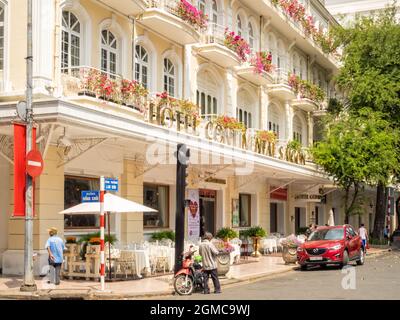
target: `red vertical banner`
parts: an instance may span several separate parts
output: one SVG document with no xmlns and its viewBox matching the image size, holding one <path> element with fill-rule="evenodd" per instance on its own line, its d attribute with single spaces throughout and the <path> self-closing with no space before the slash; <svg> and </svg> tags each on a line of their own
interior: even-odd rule
<svg viewBox="0 0 400 320">
<path fill-rule="evenodd" d="M 26 177 L 26 126 L 23 124 L 14 123 L 14 209 L 13 216 L 25 216 L 25 199 Z"/>
<path fill-rule="evenodd" d="M 26 127 L 24 124 L 14 123 L 14 209 L 13 216 L 25 216 L 25 201 L 26 179 Z M 35 150 L 36 148 L 36 128 L 33 128 L 32 133 L 32 149 Z M 33 180 L 33 203 L 35 203 L 35 184 Z M 33 215 L 35 215 L 35 208 L 33 208 Z"/>
</svg>

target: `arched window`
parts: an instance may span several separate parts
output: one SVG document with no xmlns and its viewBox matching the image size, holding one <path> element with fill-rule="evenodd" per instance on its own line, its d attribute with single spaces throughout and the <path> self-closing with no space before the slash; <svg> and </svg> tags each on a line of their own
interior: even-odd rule
<svg viewBox="0 0 400 320">
<path fill-rule="evenodd" d="M 117 74 L 118 54 L 118 43 L 117 39 L 111 31 L 107 30 L 103 30 L 101 34 L 101 70 L 109 73 L 113 75 Z"/>
<path fill-rule="evenodd" d="M 240 15 L 237 15 L 237 34 L 240 36 L 242 36 L 243 32 L 242 27 L 242 21 Z"/>
<path fill-rule="evenodd" d="M 147 90 L 149 87 L 149 55 L 146 49 L 140 45 L 136 45 L 135 50 L 135 80 L 142 84 Z"/>
<path fill-rule="evenodd" d="M 203 11 L 201 12 L 205 14 L 206 12 L 206 1 L 204 0 L 199 0 L 198 3 L 198 10 Z"/>
<path fill-rule="evenodd" d="M 81 26 L 80 22 L 76 16 L 72 13 L 68 11 L 62 11 L 62 26 L 61 63 L 61 67 L 63 72 L 68 72 L 68 69 L 71 68 L 76 67 L 80 65 L 81 47 Z"/>
<path fill-rule="evenodd" d="M 249 34 L 249 44 L 251 49 L 254 49 L 255 47 L 255 38 L 253 25 L 249 22 L 248 26 Z"/>
<path fill-rule="evenodd" d="M 165 91 L 171 96 L 175 96 L 176 78 L 175 66 L 174 65 L 169 59 L 165 58 L 164 61 L 164 91 Z"/>
<path fill-rule="evenodd" d="M 209 120 L 217 116 L 219 104 L 220 104 L 221 88 L 217 81 L 211 72 L 206 70 L 199 73 L 197 77 L 197 83 L 196 102 L 199 107 L 201 116 L 206 119 Z"/>
<path fill-rule="evenodd" d="M 299 76 L 300 74 L 300 67 L 299 63 L 300 64 L 298 55 L 295 53 L 294 52 L 292 59 L 292 71 L 295 75 Z"/>
<path fill-rule="evenodd" d="M 212 0 L 211 14 L 211 18 L 212 22 L 214 25 L 218 25 L 218 6 L 216 0 Z"/>
<path fill-rule="evenodd" d="M 275 105 L 271 104 L 268 109 L 268 131 L 273 131 L 276 135 L 278 140 L 279 139 L 280 139 L 281 132 L 283 128 L 281 126 L 281 119 L 279 110 Z"/>
<path fill-rule="evenodd" d="M 303 132 L 302 123 L 298 116 L 296 114 L 293 118 L 293 140 L 300 142 L 302 145 L 303 143 Z"/>
<path fill-rule="evenodd" d="M 243 89 L 238 92 L 237 107 L 237 120 L 241 122 L 248 128 L 254 128 L 256 124 L 255 123 L 255 104 L 248 91 Z"/>
</svg>

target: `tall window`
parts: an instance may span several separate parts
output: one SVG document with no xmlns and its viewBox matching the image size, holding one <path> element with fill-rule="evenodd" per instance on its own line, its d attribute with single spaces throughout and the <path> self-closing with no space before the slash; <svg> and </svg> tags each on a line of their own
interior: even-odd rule
<svg viewBox="0 0 400 320">
<path fill-rule="evenodd" d="M 101 70 L 112 74 L 117 74 L 118 52 L 118 46 L 117 39 L 111 31 L 107 30 L 103 30 L 101 34 Z"/>
<path fill-rule="evenodd" d="M 212 3 L 212 21 L 214 25 L 217 25 L 218 23 L 218 8 L 216 0 L 213 0 Z"/>
<path fill-rule="evenodd" d="M 206 1 L 204 0 L 199 0 L 198 3 L 198 9 L 204 13 L 205 13 L 206 9 Z"/>
<path fill-rule="evenodd" d="M 139 82 L 140 82 L 147 90 L 149 85 L 148 81 L 149 59 L 148 51 L 147 53 L 146 49 L 139 45 L 136 45 L 135 52 L 135 80 Z"/>
<path fill-rule="evenodd" d="M 280 137 L 280 129 L 281 131 L 280 124 L 280 117 L 278 109 L 273 105 L 270 105 L 269 109 L 268 120 L 269 118 L 268 126 L 268 130 L 273 131 L 276 135 L 278 140 Z"/>
<path fill-rule="evenodd" d="M 302 129 L 302 125 L 300 120 L 296 114 L 293 119 L 293 140 L 297 141 L 301 143 L 303 142 Z"/>
<path fill-rule="evenodd" d="M 213 116 L 217 114 L 218 106 L 217 98 L 205 92 L 198 90 L 197 89 L 196 96 L 196 102 L 200 109 L 201 115 L 203 117 L 207 119 L 211 119 Z"/>
<path fill-rule="evenodd" d="M 242 36 L 243 33 L 242 28 L 242 21 L 240 15 L 237 15 L 237 34 L 240 36 Z"/>
<path fill-rule="evenodd" d="M 77 205 L 81 203 L 81 191 L 90 190 L 99 190 L 99 179 L 82 177 L 65 176 L 64 183 L 64 209 L 67 209 L 73 206 Z M 88 214 L 78 214 L 76 215 L 64 215 L 64 225 L 65 229 L 93 228 L 99 228 L 99 220 L 98 215 Z"/>
<path fill-rule="evenodd" d="M 79 21 L 76 16 L 72 13 L 68 11 L 63 11 L 62 16 L 62 34 L 61 63 L 61 67 L 64 72 L 67 72 L 67 68 L 76 67 L 80 65 L 81 35 L 81 25 Z"/>
<path fill-rule="evenodd" d="M 242 108 L 238 108 L 237 111 L 237 119 L 241 122 L 248 128 L 252 128 L 253 123 L 252 122 L 252 113 Z"/>
<path fill-rule="evenodd" d="M 164 61 L 164 90 L 171 96 L 175 96 L 175 71 L 175 67 L 173 63 L 169 59 L 165 58 Z"/>
<path fill-rule="evenodd" d="M 148 212 L 144 213 L 143 222 L 144 226 L 149 228 L 153 227 L 165 227 L 165 228 L 169 226 L 169 187 L 167 186 L 148 184 L 143 184 L 143 197 L 144 205 L 157 210 L 157 212 Z"/>
<path fill-rule="evenodd" d="M 251 226 L 251 195 L 249 194 L 239 194 L 239 213 L 240 227 L 247 227 Z"/>
<path fill-rule="evenodd" d="M 251 23 L 250 22 L 248 26 L 249 34 L 249 44 L 251 49 L 254 49 L 255 43 L 254 31 L 253 27 Z"/>
</svg>

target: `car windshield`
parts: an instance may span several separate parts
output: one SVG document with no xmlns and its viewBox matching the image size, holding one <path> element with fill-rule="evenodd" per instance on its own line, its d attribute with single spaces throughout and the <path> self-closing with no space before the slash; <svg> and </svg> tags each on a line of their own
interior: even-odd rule
<svg viewBox="0 0 400 320">
<path fill-rule="evenodd" d="M 323 229 L 314 231 L 309 237 L 308 239 L 309 241 L 328 240 L 340 240 L 344 238 L 344 229 L 340 228 L 336 228 L 334 229 Z"/>
</svg>

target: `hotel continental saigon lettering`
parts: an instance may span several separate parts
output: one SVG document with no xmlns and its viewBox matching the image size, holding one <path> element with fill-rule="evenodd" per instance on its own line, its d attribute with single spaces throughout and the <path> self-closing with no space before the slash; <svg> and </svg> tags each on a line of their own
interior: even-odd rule
<svg viewBox="0 0 400 320">
<path fill-rule="evenodd" d="M 200 120 L 196 115 L 189 114 L 176 110 L 172 107 L 167 105 L 158 105 L 150 104 L 147 110 L 148 114 L 145 118 L 146 121 L 166 128 L 173 129 L 179 132 L 184 132 L 200 136 L 212 141 L 254 152 L 259 154 L 302 165 L 306 164 L 306 157 L 304 151 L 292 149 L 285 146 L 281 146 L 277 147 L 275 142 L 267 141 L 263 140 L 259 137 L 255 133 L 248 129 L 242 130 L 236 130 L 225 128 L 213 121 L 207 121 L 202 123 L 204 127 L 201 125 Z M 202 129 L 200 133 L 198 129 Z"/>
</svg>

